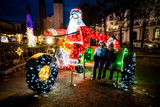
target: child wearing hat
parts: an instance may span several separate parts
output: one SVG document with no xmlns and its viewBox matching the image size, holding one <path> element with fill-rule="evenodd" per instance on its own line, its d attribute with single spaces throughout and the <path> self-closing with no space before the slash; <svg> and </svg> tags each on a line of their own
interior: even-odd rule
<svg viewBox="0 0 160 107">
<path fill-rule="evenodd" d="M 114 52 L 117 50 L 115 48 L 114 50 L 114 45 L 112 41 L 108 47 L 109 52 L 108 50 L 108 52 L 107 59 L 104 64 L 103 69 L 103 73 L 102 78 L 105 78 L 106 76 L 106 71 L 109 66 L 110 66 L 110 75 L 109 79 L 112 80 L 115 67 L 116 56 Z"/>
</svg>

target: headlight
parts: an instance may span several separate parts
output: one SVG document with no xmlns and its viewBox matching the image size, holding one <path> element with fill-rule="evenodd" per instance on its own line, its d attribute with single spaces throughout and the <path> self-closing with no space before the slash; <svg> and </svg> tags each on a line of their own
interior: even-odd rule
<svg viewBox="0 0 160 107">
<path fill-rule="evenodd" d="M 47 38 L 47 43 L 50 44 L 53 42 L 52 38 Z"/>
</svg>

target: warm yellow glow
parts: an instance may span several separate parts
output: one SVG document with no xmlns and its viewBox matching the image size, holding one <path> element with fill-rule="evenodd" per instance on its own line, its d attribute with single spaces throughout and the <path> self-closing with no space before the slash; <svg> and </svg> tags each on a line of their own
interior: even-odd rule
<svg viewBox="0 0 160 107">
<path fill-rule="evenodd" d="M 47 43 L 50 44 L 53 42 L 52 39 L 53 38 L 47 38 Z"/>
<path fill-rule="evenodd" d="M 17 41 L 20 45 L 22 38 L 22 34 L 16 34 Z"/>
<path fill-rule="evenodd" d="M 118 30 L 119 29 L 119 25 L 115 25 L 110 23 L 112 22 L 107 22 L 107 27 L 108 31 L 111 30 Z"/>
<path fill-rule="evenodd" d="M 24 51 L 19 47 L 18 46 L 17 51 L 15 51 L 20 57 L 23 51 L 24 53 Z"/>
<path fill-rule="evenodd" d="M 50 72 L 48 71 L 50 71 L 50 67 L 47 65 L 46 65 L 42 67 L 39 73 L 39 77 L 42 81 L 46 81 L 49 77 L 50 76 Z"/>
<path fill-rule="evenodd" d="M 34 35 L 33 34 L 33 29 L 29 28 L 27 28 L 27 33 L 29 41 L 28 44 L 29 47 L 35 47 L 36 45 L 36 39 Z"/>
</svg>

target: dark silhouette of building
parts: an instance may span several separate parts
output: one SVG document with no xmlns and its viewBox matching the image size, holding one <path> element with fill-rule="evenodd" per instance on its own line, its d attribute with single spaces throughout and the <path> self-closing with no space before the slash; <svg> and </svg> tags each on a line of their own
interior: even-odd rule
<svg viewBox="0 0 160 107">
<path fill-rule="evenodd" d="M 45 0 L 39 0 L 39 10 L 40 24 L 40 30 L 41 34 L 43 34 L 44 28 L 44 23 L 43 19 L 46 18 L 46 11 L 45 4 Z"/>
<path fill-rule="evenodd" d="M 63 0 L 54 0 L 54 3 L 63 3 Z"/>
</svg>

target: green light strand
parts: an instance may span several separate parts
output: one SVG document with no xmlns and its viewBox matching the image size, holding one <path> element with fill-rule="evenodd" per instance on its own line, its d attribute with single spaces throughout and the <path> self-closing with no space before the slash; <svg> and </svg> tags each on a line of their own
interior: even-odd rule
<svg viewBox="0 0 160 107">
<path fill-rule="evenodd" d="M 87 48 L 87 49 L 85 53 L 85 62 L 88 61 L 93 60 L 93 52 L 92 47 L 91 47 Z"/>
<path fill-rule="evenodd" d="M 123 52 L 121 63 L 121 72 L 123 70 L 124 58 L 124 56 L 128 53 L 128 49 L 126 47 Z"/>
</svg>

